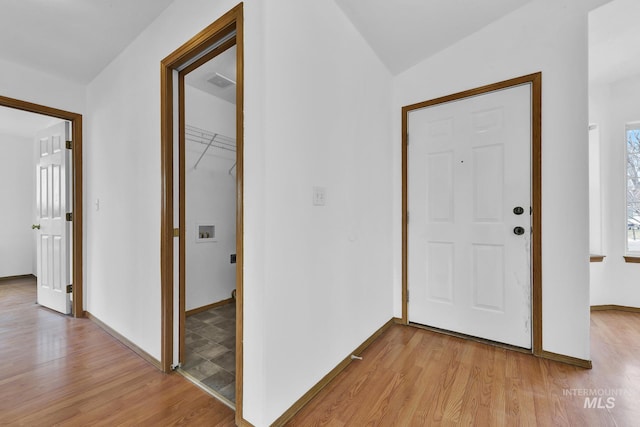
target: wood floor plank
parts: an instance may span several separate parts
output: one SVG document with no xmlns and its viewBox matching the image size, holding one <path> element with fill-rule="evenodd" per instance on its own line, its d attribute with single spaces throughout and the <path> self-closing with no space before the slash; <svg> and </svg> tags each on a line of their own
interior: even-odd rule
<svg viewBox="0 0 640 427">
<path fill-rule="evenodd" d="M 74 319 L 35 305 L 35 283 L 33 279 L 18 279 L 0 283 L 0 360 L 4 360 L 0 367 L 0 425 L 51 426 L 123 425 L 150 426 L 186 425 L 205 426 L 234 426 L 234 414 L 232 410 L 177 374 L 164 374 L 109 335 L 88 319 Z"/>
<path fill-rule="evenodd" d="M 599 311 L 592 313 L 592 371 L 416 328 L 397 325 L 390 328 L 364 352 L 362 361 L 354 361 L 287 424 L 294 426 L 358 426 L 362 425 L 399 426 L 463 425 L 492 426 L 531 425 L 634 426 L 640 414 L 640 313 Z M 231 410 L 180 376 L 163 374 L 88 320 L 69 318 L 34 305 L 35 289 L 32 279 L 0 283 L 0 401 L 0 424 L 38 426 L 132 425 L 153 426 L 177 425 L 234 426 L 234 415 Z M 588 393 L 614 394 L 614 407 L 604 407 L 606 400 L 595 402 Z"/>
<path fill-rule="evenodd" d="M 363 360 L 351 364 L 289 422 L 289 426 L 388 425 L 411 426 L 452 425 L 496 426 L 636 426 L 640 416 L 640 313 L 599 311 L 592 313 L 592 353 L 593 369 L 588 370 L 511 351 L 407 326 L 395 325 L 389 329 L 363 352 Z M 608 393 L 616 393 L 613 407 L 604 407 L 605 401 L 586 401 L 586 394 L 604 394 L 605 400 Z"/>
</svg>

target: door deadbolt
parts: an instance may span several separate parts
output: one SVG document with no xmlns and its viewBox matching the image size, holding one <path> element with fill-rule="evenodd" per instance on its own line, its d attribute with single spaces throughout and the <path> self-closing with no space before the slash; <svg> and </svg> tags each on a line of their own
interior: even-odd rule
<svg viewBox="0 0 640 427">
<path fill-rule="evenodd" d="M 516 215 L 521 215 L 525 212 L 524 211 L 523 207 L 517 206 L 518 207 L 514 207 L 513 212 Z"/>
<path fill-rule="evenodd" d="M 523 235 L 525 232 L 524 228 L 519 226 L 518 226 L 513 229 L 514 234 L 519 235 Z"/>
</svg>

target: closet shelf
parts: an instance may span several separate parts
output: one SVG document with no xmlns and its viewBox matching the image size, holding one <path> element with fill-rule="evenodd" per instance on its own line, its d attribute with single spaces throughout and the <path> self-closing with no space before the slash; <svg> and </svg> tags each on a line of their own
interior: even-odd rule
<svg viewBox="0 0 640 427">
<path fill-rule="evenodd" d="M 195 170 L 206 153 L 210 148 L 233 152 L 236 152 L 236 140 L 230 137 L 203 129 L 190 125 L 185 125 L 185 137 L 186 141 L 194 142 L 205 146 L 202 153 L 194 165 Z"/>
</svg>

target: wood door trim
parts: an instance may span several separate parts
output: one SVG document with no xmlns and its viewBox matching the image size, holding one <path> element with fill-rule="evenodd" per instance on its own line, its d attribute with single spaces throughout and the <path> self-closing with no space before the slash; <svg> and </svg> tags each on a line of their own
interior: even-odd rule
<svg viewBox="0 0 640 427">
<path fill-rule="evenodd" d="M 402 246 L 402 320 L 403 324 L 409 324 L 407 300 L 408 282 L 408 225 L 407 221 L 408 203 L 408 113 L 414 110 L 484 94 L 491 92 L 525 84 L 531 84 L 531 98 L 532 130 L 531 150 L 532 160 L 532 192 L 531 196 L 532 210 L 531 216 L 532 236 L 532 266 L 531 270 L 532 302 L 532 324 L 533 328 L 532 351 L 536 355 L 544 357 L 547 352 L 542 351 L 542 255 L 541 232 L 541 215 L 542 211 L 541 184 L 542 173 L 541 164 L 542 157 L 541 136 L 541 112 L 542 100 L 541 96 L 542 72 L 527 75 L 441 97 L 409 105 L 402 107 L 402 205 Z"/>
<path fill-rule="evenodd" d="M 73 197 L 72 204 L 73 219 L 72 224 L 72 281 L 73 287 L 72 294 L 73 298 L 72 307 L 74 317 L 86 317 L 83 305 L 83 209 L 82 152 L 82 114 L 75 113 L 8 97 L 0 96 L 0 106 L 16 109 L 28 112 L 41 114 L 69 121 L 72 125 L 72 137 L 73 141 L 72 158 L 73 169 L 72 174 Z"/>
<path fill-rule="evenodd" d="M 163 371 L 170 372 L 173 355 L 173 329 L 174 317 L 173 313 L 174 267 L 173 233 L 174 227 L 174 179 L 173 128 L 174 124 L 173 73 L 188 66 L 214 44 L 222 39 L 235 29 L 236 61 L 236 133 L 237 155 L 236 178 L 236 363 L 236 425 L 248 425 L 247 421 L 243 419 L 243 245 L 243 183 L 244 169 L 243 165 L 244 129 L 243 115 L 244 75 L 243 4 L 240 3 L 213 23 L 204 29 L 161 61 L 160 73 L 161 79 L 161 184 L 162 190 L 161 219 L 161 364 Z M 184 189 L 181 185 L 179 190 L 180 216 L 179 238 L 181 250 L 183 254 L 185 236 L 184 223 Z M 184 98 L 177 100 L 184 103 Z M 185 261 L 181 257 L 180 264 Z"/>
</svg>

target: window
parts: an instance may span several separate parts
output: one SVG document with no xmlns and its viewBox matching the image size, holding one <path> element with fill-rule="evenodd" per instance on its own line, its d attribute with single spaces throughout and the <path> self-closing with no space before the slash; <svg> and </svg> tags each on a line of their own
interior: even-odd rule
<svg viewBox="0 0 640 427">
<path fill-rule="evenodd" d="M 626 188 L 627 236 L 627 244 L 626 253 L 640 256 L 640 123 L 635 123 L 626 125 Z"/>
</svg>

